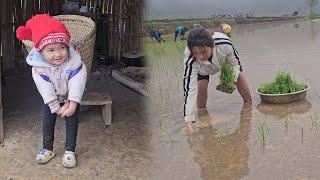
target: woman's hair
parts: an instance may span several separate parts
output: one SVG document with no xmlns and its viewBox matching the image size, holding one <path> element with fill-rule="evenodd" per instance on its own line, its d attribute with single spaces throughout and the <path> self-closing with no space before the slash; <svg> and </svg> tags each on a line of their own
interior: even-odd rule
<svg viewBox="0 0 320 180">
<path fill-rule="evenodd" d="M 191 51 L 193 47 L 198 46 L 207 46 L 213 48 L 214 46 L 213 38 L 211 36 L 208 31 L 207 31 L 202 27 L 197 27 L 195 28 L 194 28 L 189 32 L 187 40 L 187 45 L 190 50 Z"/>
</svg>

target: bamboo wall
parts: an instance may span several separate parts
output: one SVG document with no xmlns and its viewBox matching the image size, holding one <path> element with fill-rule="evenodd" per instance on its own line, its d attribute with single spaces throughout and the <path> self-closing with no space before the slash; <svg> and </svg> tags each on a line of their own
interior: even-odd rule
<svg viewBox="0 0 320 180">
<path fill-rule="evenodd" d="M 114 59 L 119 61 L 123 52 L 135 50 L 140 50 L 140 37 L 142 37 L 142 14 L 143 0 L 82 0 L 80 5 L 86 5 L 95 9 L 95 15 L 91 13 L 86 14 L 89 16 L 99 16 L 99 20 L 97 34 L 98 36 L 96 44 L 96 53 L 105 57 Z M 15 38 L 15 31 L 18 26 L 25 23 L 32 16 L 39 13 L 47 13 L 54 15 L 63 14 L 61 9 L 65 0 L 0 0 L 0 7 L 6 7 L 1 9 L 0 14 L 0 54 L 2 67 L 1 71 L 3 75 L 10 75 L 21 72 L 25 69 L 24 56 L 21 43 Z"/>
</svg>

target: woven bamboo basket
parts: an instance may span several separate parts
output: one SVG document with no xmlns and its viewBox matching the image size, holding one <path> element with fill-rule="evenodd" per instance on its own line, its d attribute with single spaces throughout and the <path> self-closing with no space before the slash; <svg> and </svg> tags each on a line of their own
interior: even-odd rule
<svg viewBox="0 0 320 180">
<path fill-rule="evenodd" d="M 80 53 L 82 60 L 86 66 L 88 75 L 90 74 L 91 69 L 94 50 L 95 41 L 96 33 L 96 26 L 94 21 L 89 18 L 83 16 L 77 15 L 59 15 L 57 16 L 52 16 L 55 18 L 59 19 L 67 28 L 71 36 L 71 43 L 75 45 L 80 51 Z M 23 40 L 25 41 L 22 41 L 26 48 L 28 52 L 30 52 L 34 46 L 32 41 L 27 40 Z"/>
</svg>

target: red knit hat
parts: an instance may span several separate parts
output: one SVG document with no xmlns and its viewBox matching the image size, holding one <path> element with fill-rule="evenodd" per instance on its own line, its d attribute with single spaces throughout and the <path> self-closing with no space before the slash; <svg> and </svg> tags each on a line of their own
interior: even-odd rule
<svg viewBox="0 0 320 180">
<path fill-rule="evenodd" d="M 39 14 L 34 16 L 29 20 L 27 21 L 26 26 L 20 26 L 16 31 L 16 37 L 21 40 L 32 40 L 34 43 L 34 47 L 39 51 L 41 51 L 46 45 L 56 43 L 61 43 L 65 44 L 69 46 L 70 35 L 67 29 L 63 23 L 47 14 Z"/>
</svg>

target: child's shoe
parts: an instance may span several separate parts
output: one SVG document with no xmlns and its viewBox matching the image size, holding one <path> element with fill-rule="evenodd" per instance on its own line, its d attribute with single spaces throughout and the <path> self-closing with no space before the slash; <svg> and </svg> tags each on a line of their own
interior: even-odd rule
<svg viewBox="0 0 320 180">
<path fill-rule="evenodd" d="M 76 166 L 76 162 L 75 153 L 71 151 L 65 151 L 64 156 L 63 154 L 62 164 L 63 166 L 68 168 L 72 168 Z"/>
<path fill-rule="evenodd" d="M 39 154 L 37 154 L 36 158 L 36 162 L 40 164 L 43 164 L 49 162 L 55 155 L 52 151 L 45 149 L 41 148 L 39 152 Z"/>
</svg>

